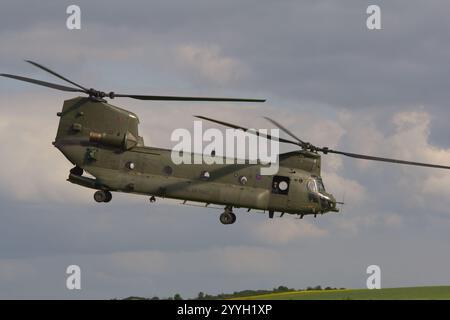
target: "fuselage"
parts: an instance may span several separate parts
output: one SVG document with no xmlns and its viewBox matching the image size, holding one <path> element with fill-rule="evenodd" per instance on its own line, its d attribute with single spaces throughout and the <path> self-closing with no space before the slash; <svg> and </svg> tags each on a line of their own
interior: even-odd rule
<svg viewBox="0 0 450 320">
<path fill-rule="evenodd" d="M 228 206 L 283 212 L 295 214 L 313 214 L 336 211 L 336 202 L 331 194 L 326 193 L 320 178 L 320 156 L 308 152 L 298 151 L 280 155 L 278 174 L 270 176 L 261 175 L 262 164 L 186 164 L 174 164 L 171 157 L 172 150 L 144 146 L 143 139 L 139 137 L 137 130 L 138 119 L 136 115 L 123 109 L 115 107 L 104 102 L 91 101 L 87 98 L 76 98 L 65 102 L 57 135 L 54 144 L 66 157 L 71 163 L 92 175 L 95 179 L 74 174 L 70 174 L 69 181 L 90 188 L 155 196 Z"/>
</svg>

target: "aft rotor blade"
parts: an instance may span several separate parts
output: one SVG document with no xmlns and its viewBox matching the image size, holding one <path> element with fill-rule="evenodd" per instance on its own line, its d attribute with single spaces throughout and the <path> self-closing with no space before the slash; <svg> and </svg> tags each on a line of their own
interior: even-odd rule
<svg viewBox="0 0 450 320">
<path fill-rule="evenodd" d="M 281 130 L 283 131 L 290 136 L 299 142 L 299 143 L 303 145 L 307 145 L 308 144 L 300 139 L 289 130 L 282 125 L 276 121 L 268 117 L 263 117 L 267 120 L 273 124 Z"/>
<path fill-rule="evenodd" d="M 270 135 L 261 133 L 260 132 L 251 130 L 247 128 L 236 125 L 222 121 L 217 120 L 210 118 L 202 116 L 194 116 L 197 118 L 205 120 L 219 124 L 236 129 L 240 129 L 246 132 L 254 134 L 270 140 L 278 140 L 279 142 L 293 144 L 298 146 L 299 144 L 300 143 L 294 141 L 282 138 L 276 138 Z"/>
<path fill-rule="evenodd" d="M 31 83 L 51 88 L 63 91 L 72 92 L 84 92 L 86 91 L 75 88 L 65 86 L 34 79 L 29 78 L 15 75 L 7 74 L 0 74 L 0 76 L 6 77 L 14 79 Z"/>
<path fill-rule="evenodd" d="M 46 67 L 35 62 L 28 60 L 24 60 L 27 62 L 59 78 L 67 82 L 72 84 L 86 92 L 90 91 L 86 88 L 74 82 L 55 72 Z"/>
<path fill-rule="evenodd" d="M 227 98 L 205 97 L 194 97 L 174 96 L 170 96 L 148 95 L 138 95 L 118 94 L 114 94 L 114 97 L 126 97 L 141 100 L 147 100 L 170 101 L 212 101 L 221 102 L 219 101 L 228 102 L 265 102 L 265 99 L 251 99 L 231 98 Z"/>
<path fill-rule="evenodd" d="M 427 163 L 415 162 L 403 160 L 386 158 L 359 154 L 352 153 L 339 151 L 323 148 L 317 151 L 321 151 L 325 153 L 330 153 L 339 154 L 354 158 L 368 160 L 386 162 L 390 163 L 394 163 L 408 165 L 420 166 L 427 167 L 445 169 L 450 169 L 450 166 L 447 166 Z"/>
</svg>

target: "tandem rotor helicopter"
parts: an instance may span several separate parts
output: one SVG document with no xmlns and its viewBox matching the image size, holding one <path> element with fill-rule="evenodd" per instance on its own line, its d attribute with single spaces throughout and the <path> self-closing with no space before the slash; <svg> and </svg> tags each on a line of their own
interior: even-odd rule
<svg viewBox="0 0 450 320">
<path fill-rule="evenodd" d="M 360 159 L 444 169 L 450 169 L 450 166 L 439 165 L 378 157 L 335 150 L 325 147 L 319 147 L 300 139 L 276 121 L 266 118 L 293 139 L 276 138 L 280 142 L 298 146 L 300 150 L 279 154 L 279 172 L 272 176 L 263 176 L 259 175 L 262 164 L 186 164 L 174 165 L 171 158 L 171 150 L 146 146 L 138 131 L 139 120 L 136 114 L 107 103 L 105 98 L 112 99 L 122 97 L 141 100 L 166 101 L 203 101 L 262 102 L 266 100 L 249 99 L 117 94 L 113 92 L 107 93 L 82 86 L 35 62 L 26 60 L 31 64 L 71 84 L 71 87 L 10 74 L 0 74 L 2 76 L 43 86 L 62 91 L 87 94 L 87 97 L 77 97 L 64 101 L 62 111 L 57 114 L 60 118 L 56 137 L 53 143 L 74 166 L 70 171 L 68 182 L 96 190 L 94 196 L 95 202 L 111 202 L 113 191 L 151 196 L 150 201 L 154 202 L 157 197 L 162 197 L 204 203 L 206 208 L 210 204 L 224 206 L 224 211 L 220 216 L 220 223 L 231 224 L 237 220 L 232 208 L 243 208 L 267 211 L 270 219 L 276 212 L 293 214 L 298 216 L 323 214 L 329 212 L 339 212 L 336 199 L 325 188 L 321 178 L 321 154 L 333 153 Z M 241 126 L 197 115 L 198 118 L 236 129 L 249 130 Z M 260 135 L 265 139 L 274 139 L 269 135 Z M 85 172 L 89 173 L 92 177 L 84 176 Z"/>
</svg>

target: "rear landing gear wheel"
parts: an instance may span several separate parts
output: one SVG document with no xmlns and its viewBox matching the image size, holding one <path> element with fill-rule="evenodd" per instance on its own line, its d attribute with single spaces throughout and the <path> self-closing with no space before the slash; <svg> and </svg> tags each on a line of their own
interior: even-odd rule
<svg viewBox="0 0 450 320">
<path fill-rule="evenodd" d="M 104 202 L 107 198 L 107 196 L 105 192 L 100 190 L 94 193 L 94 200 L 99 203 Z"/>
<path fill-rule="evenodd" d="M 221 214 L 219 218 L 221 223 L 225 225 L 232 224 L 236 221 L 236 216 L 232 211 L 232 207 L 228 206 L 224 209 L 226 210 Z"/>
<path fill-rule="evenodd" d="M 99 203 L 104 202 L 110 202 L 112 198 L 112 194 L 108 191 L 99 190 L 94 193 L 94 200 Z"/>
<path fill-rule="evenodd" d="M 112 196 L 111 192 L 107 191 L 104 193 L 106 194 L 106 198 L 104 202 L 107 203 L 111 201 L 112 200 Z"/>
<path fill-rule="evenodd" d="M 236 217 L 233 218 L 232 214 L 224 212 L 220 216 L 220 222 L 225 225 L 232 224 L 236 219 Z"/>
</svg>

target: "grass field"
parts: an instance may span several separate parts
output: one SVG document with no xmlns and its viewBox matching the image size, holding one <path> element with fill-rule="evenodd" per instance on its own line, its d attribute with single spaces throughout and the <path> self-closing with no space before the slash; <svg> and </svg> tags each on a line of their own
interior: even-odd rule
<svg viewBox="0 0 450 320">
<path fill-rule="evenodd" d="M 429 287 L 418 287 L 396 288 L 377 289 L 373 290 L 363 289 L 326 290 L 299 291 L 276 293 L 267 294 L 236 298 L 236 300 L 314 300 L 450 300 L 450 286 L 431 286 Z"/>
</svg>

